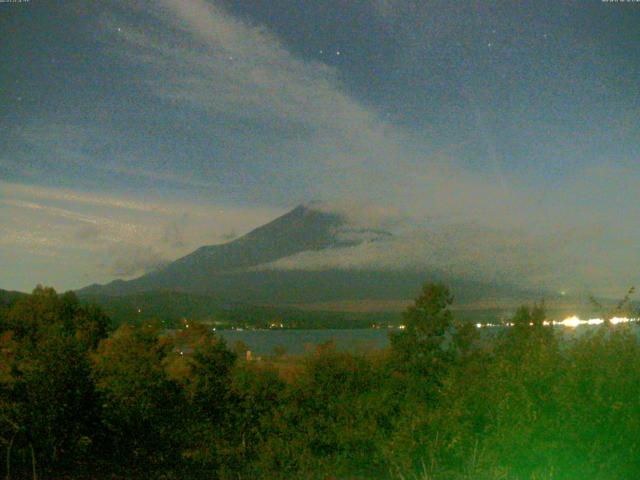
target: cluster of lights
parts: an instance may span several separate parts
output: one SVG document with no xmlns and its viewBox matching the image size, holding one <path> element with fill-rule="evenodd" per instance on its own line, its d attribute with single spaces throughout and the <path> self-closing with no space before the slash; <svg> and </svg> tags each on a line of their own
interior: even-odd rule
<svg viewBox="0 0 640 480">
<path fill-rule="evenodd" d="M 543 321 L 543 326 L 561 326 L 571 328 L 575 328 L 584 325 L 593 326 L 605 324 L 605 319 L 597 318 L 583 320 L 574 315 L 567 318 L 561 321 L 551 321 L 547 320 Z M 614 325 L 626 323 L 638 322 L 640 319 L 636 318 L 620 317 L 614 317 L 608 320 L 610 324 Z M 475 324 L 477 328 L 495 327 L 503 327 L 501 326 L 513 327 L 515 323 L 509 322 L 502 324 L 497 324 L 487 323 L 483 324 L 479 323 Z M 535 324 L 531 323 L 528 325 L 532 326 Z"/>
<path fill-rule="evenodd" d="M 598 318 L 590 319 L 586 320 L 582 320 L 576 316 L 572 316 L 560 322 L 553 322 L 556 324 L 569 327 L 574 328 L 581 325 L 600 325 L 606 322 L 604 319 Z M 636 318 L 618 317 L 614 317 L 608 320 L 610 324 L 615 325 L 625 323 L 637 322 L 639 320 Z"/>
</svg>

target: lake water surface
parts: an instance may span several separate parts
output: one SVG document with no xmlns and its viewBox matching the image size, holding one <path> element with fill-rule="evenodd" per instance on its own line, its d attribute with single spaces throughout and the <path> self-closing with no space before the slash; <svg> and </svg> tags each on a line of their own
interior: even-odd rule
<svg viewBox="0 0 640 480">
<path fill-rule="evenodd" d="M 315 330 L 275 329 L 273 330 L 222 330 L 215 332 L 224 338 L 231 349 L 238 340 L 244 342 L 255 355 L 266 355 L 273 354 L 276 347 L 284 347 L 287 354 L 302 354 L 315 346 L 328 341 L 334 341 L 338 350 L 354 352 L 366 350 L 386 348 L 389 343 L 389 332 L 400 330 L 376 329 L 321 329 Z M 568 341 L 589 332 L 597 330 L 598 326 L 584 325 L 576 328 L 553 327 L 561 339 Z M 503 331 L 503 327 L 481 328 L 481 336 L 489 338 Z M 632 323 L 630 327 L 640 340 L 640 329 L 637 323 Z M 627 328 L 623 325 L 615 328 Z"/>
<path fill-rule="evenodd" d="M 277 346 L 284 347 L 287 354 L 301 354 L 314 346 L 329 341 L 334 341 L 338 350 L 355 352 L 361 350 L 367 350 L 386 347 L 388 343 L 388 329 L 333 329 L 311 330 L 283 330 L 223 330 L 215 332 L 225 339 L 230 348 L 238 341 L 244 342 L 255 355 L 265 355 L 272 354 Z"/>
</svg>

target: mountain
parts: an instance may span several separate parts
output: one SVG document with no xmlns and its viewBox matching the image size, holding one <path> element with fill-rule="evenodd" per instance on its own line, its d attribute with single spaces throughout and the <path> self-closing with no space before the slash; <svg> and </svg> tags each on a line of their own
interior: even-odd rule
<svg viewBox="0 0 640 480">
<path fill-rule="evenodd" d="M 325 213 L 300 206 L 269 223 L 252 231 L 240 238 L 221 245 L 204 246 L 160 269 L 133 280 L 127 281 L 117 280 L 103 286 L 93 285 L 79 291 L 80 294 L 108 294 L 115 295 L 161 289 L 204 292 L 216 291 L 221 275 L 233 275 L 252 267 L 302 252 L 340 246 L 335 233 L 343 222 L 339 215 Z"/>
<path fill-rule="evenodd" d="M 387 240 L 394 235 L 388 231 L 355 227 L 342 214 L 326 212 L 311 206 L 299 206 L 286 214 L 238 239 L 220 245 L 204 246 L 160 269 L 132 280 L 117 280 L 105 285 L 92 285 L 77 292 L 82 296 L 121 296 L 148 292 L 169 291 L 205 295 L 219 302 L 282 305 L 321 304 L 328 302 L 376 300 L 390 302 L 414 298 L 425 280 L 444 280 L 451 286 L 458 300 L 473 301 L 488 298 L 521 296 L 522 292 L 507 285 L 495 285 L 484 282 L 450 278 L 437 270 L 399 268 L 395 269 L 358 268 L 284 269 L 272 267 L 273 262 L 303 254 L 318 252 L 328 256 L 341 254 L 364 242 L 373 243 Z"/>
</svg>

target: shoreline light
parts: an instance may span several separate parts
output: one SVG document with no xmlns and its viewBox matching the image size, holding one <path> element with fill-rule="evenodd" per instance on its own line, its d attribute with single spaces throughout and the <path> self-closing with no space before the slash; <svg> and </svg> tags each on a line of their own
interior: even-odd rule
<svg viewBox="0 0 640 480">
<path fill-rule="evenodd" d="M 601 318 L 595 318 L 583 320 L 574 315 L 560 321 L 544 320 L 543 323 L 544 326 L 561 326 L 569 328 L 576 328 L 583 325 L 595 326 L 604 324 L 605 320 Z M 612 317 L 609 321 L 611 325 L 615 325 L 627 323 L 632 323 L 640 321 L 638 318 L 618 317 Z M 509 322 L 503 323 L 505 324 L 481 323 L 475 324 L 476 328 L 499 327 L 513 327 L 515 323 Z"/>
</svg>

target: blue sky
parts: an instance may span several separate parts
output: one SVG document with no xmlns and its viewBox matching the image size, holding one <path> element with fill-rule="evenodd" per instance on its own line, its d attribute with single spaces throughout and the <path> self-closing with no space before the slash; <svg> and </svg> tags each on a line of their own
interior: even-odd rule
<svg viewBox="0 0 640 480">
<path fill-rule="evenodd" d="M 637 186 L 640 176 L 640 90 L 637 85 L 640 71 L 640 4 L 592 1 L 495 3 L 400 0 L 324 1 L 252 1 L 165 0 L 154 2 L 121 1 L 0 4 L 0 102 L 3 127 L 0 134 L 0 288 L 30 290 L 38 281 L 63 289 L 136 275 L 203 245 L 222 242 L 269 220 L 300 203 L 318 199 L 343 210 L 393 212 L 421 231 L 432 229 L 460 232 L 456 251 L 436 255 L 460 258 L 456 266 L 475 262 L 474 271 L 497 265 L 521 277 L 532 265 L 545 266 L 546 274 L 532 276 L 531 282 L 552 283 L 559 288 L 618 291 L 635 282 L 640 261 L 636 248 L 640 228 Z M 527 259 L 518 265 L 505 250 Z"/>
</svg>

